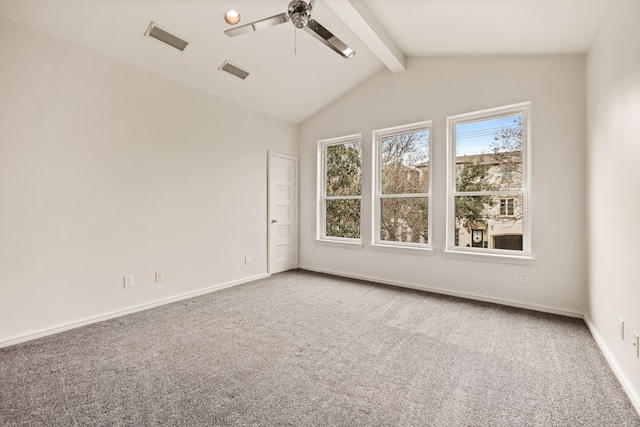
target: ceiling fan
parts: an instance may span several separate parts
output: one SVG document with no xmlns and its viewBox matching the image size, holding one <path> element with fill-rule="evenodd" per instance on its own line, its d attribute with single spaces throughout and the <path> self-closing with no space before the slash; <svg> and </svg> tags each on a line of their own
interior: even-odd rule
<svg viewBox="0 0 640 427">
<path fill-rule="evenodd" d="M 231 29 L 225 31 L 226 35 L 232 37 L 260 30 L 291 21 L 294 26 L 298 29 L 302 29 L 345 58 L 351 58 L 356 52 L 348 46 L 315 20 L 310 18 L 315 0 L 311 0 L 308 2 L 300 0 L 294 0 L 289 3 L 287 12 L 276 15 Z"/>
</svg>

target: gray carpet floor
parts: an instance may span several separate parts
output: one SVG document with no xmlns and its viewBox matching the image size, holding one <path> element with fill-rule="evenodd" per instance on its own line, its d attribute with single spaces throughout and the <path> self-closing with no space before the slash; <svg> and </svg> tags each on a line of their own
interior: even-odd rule
<svg viewBox="0 0 640 427">
<path fill-rule="evenodd" d="M 574 319 L 301 271 L 292 271 L 218 292 L 88 326 L 0 350 L 0 425 L 5 426 L 552 426 L 640 426 L 640 420 L 582 320 Z"/>
</svg>

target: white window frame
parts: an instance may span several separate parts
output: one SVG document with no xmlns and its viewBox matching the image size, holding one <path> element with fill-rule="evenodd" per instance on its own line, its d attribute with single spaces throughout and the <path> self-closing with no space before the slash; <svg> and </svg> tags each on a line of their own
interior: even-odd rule
<svg viewBox="0 0 640 427">
<path fill-rule="evenodd" d="M 533 265 L 535 261 L 532 251 L 532 244 L 531 171 L 531 102 L 517 104 L 447 117 L 447 184 L 448 192 L 447 199 L 446 229 L 446 250 L 442 253 L 445 257 L 499 262 L 529 265 Z M 456 125 L 494 119 L 514 115 L 521 115 L 523 132 L 522 153 L 523 170 L 522 175 L 522 186 L 520 190 L 489 191 L 477 192 L 478 195 L 496 196 L 502 198 L 508 198 L 512 196 L 522 196 L 523 226 L 523 251 L 455 246 L 456 223 L 455 218 L 455 197 L 469 193 L 456 193 Z"/>
<path fill-rule="evenodd" d="M 350 135 L 318 141 L 317 152 L 318 167 L 317 192 L 318 209 L 317 216 L 317 231 L 316 242 L 326 244 L 340 246 L 349 246 L 362 248 L 362 188 L 360 196 L 326 196 L 326 182 L 327 164 L 326 159 L 327 147 L 338 145 L 353 143 L 360 144 L 362 166 L 362 134 L 353 134 Z M 346 238 L 326 235 L 326 200 L 346 200 L 348 199 L 356 199 L 360 200 L 360 238 Z"/>
<path fill-rule="evenodd" d="M 515 216 L 515 199 L 512 197 L 500 197 L 499 200 L 499 216 L 504 217 L 511 217 Z M 503 200 L 504 202 L 504 214 L 503 211 Z"/>
<path fill-rule="evenodd" d="M 407 251 L 411 253 L 416 253 L 416 251 L 423 251 L 427 254 L 432 254 L 432 187 L 433 165 L 432 148 L 433 144 L 432 121 L 425 121 L 415 123 L 382 129 L 374 130 L 372 134 L 372 148 L 374 191 L 372 203 L 373 208 L 372 223 L 372 249 L 390 250 L 397 251 Z M 381 170 L 382 166 L 381 151 L 381 143 L 383 138 L 394 135 L 427 130 L 429 134 L 428 156 L 429 160 L 429 187 L 426 193 L 422 193 L 395 195 L 382 195 L 382 177 Z M 404 197 L 408 198 L 419 197 L 426 197 L 428 201 L 427 236 L 427 243 L 405 242 L 401 242 L 381 240 L 381 223 L 380 219 L 381 211 L 381 199 L 392 197 Z"/>
</svg>

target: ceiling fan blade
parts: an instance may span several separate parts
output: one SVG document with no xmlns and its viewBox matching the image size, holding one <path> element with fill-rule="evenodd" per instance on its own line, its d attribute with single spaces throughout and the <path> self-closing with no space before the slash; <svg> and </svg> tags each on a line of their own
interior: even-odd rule
<svg viewBox="0 0 640 427">
<path fill-rule="evenodd" d="M 289 17 L 285 12 L 280 14 L 276 15 L 244 25 L 226 30 L 224 32 L 227 36 L 232 37 L 256 31 L 267 28 L 284 23 L 289 21 Z"/>
<path fill-rule="evenodd" d="M 343 42 L 315 20 L 311 19 L 304 28 L 304 30 L 345 58 L 350 58 L 355 55 L 355 51 L 349 47 Z"/>
</svg>

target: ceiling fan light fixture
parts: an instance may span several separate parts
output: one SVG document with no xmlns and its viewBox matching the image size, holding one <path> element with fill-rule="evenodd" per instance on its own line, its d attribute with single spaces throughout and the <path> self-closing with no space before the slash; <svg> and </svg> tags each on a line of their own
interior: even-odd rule
<svg viewBox="0 0 640 427">
<path fill-rule="evenodd" d="M 224 18 L 227 23 L 231 25 L 235 25 L 239 23 L 241 19 L 241 17 L 240 13 L 233 9 L 230 9 L 225 13 Z"/>
</svg>

